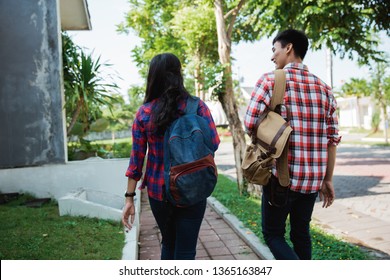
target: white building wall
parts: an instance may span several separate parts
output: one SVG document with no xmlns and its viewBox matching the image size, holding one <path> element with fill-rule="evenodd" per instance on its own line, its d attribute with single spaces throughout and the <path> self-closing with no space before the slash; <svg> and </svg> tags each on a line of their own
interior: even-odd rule
<svg viewBox="0 0 390 280">
<path fill-rule="evenodd" d="M 129 160 L 127 159 L 109 159 L 91 158 L 83 161 L 71 161 L 65 164 L 53 164 L 36 167 L 32 167 L 5 169 L 0 169 L 0 192 L 4 193 L 11 192 L 31 193 L 37 197 L 51 197 L 57 199 L 66 195 L 70 192 L 77 191 L 81 189 L 100 191 L 122 196 L 127 187 L 127 179 L 125 175 Z"/>
</svg>

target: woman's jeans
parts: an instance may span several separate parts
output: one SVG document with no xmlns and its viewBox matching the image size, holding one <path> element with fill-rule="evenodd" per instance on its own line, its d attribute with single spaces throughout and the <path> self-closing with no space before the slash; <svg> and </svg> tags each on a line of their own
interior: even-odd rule
<svg viewBox="0 0 390 280">
<path fill-rule="evenodd" d="M 279 184 L 278 179 L 272 175 L 269 183 L 263 187 L 262 204 L 262 232 L 267 245 L 276 259 L 292 260 L 297 259 L 307 260 L 311 259 L 312 252 L 310 230 L 310 222 L 314 206 L 318 193 L 304 194 L 288 190 L 288 196 L 285 206 L 277 207 L 270 204 L 271 188 L 271 184 Z M 293 249 L 288 245 L 285 239 L 286 225 L 287 216 L 290 215 L 290 239 L 293 245 Z M 282 198 L 279 202 L 281 204 Z"/>
<path fill-rule="evenodd" d="M 207 201 L 206 199 L 192 206 L 184 208 L 174 206 L 168 202 L 155 200 L 149 197 L 151 209 L 162 234 L 162 239 L 161 260 L 195 260 L 197 241 L 199 232 L 204 215 Z"/>
</svg>

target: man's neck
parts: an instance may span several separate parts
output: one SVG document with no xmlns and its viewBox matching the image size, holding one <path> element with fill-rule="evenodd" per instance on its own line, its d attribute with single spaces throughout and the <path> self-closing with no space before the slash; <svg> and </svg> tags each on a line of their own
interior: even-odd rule
<svg viewBox="0 0 390 280">
<path fill-rule="evenodd" d="M 290 56 L 287 60 L 287 64 L 292 63 L 302 63 L 303 61 L 300 57 Z"/>
</svg>

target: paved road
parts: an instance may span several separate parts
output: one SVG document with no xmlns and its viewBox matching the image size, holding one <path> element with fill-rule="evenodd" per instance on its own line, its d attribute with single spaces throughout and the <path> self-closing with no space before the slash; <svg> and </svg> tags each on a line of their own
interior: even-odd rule
<svg viewBox="0 0 390 280">
<path fill-rule="evenodd" d="M 336 194 L 336 200 L 332 207 L 325 209 L 321 208 L 321 202 L 316 203 L 313 215 L 314 221 L 322 226 L 327 231 L 350 241 L 385 253 L 378 256 L 384 258 L 389 258 L 390 252 L 390 149 L 381 147 L 358 146 L 350 146 L 341 144 L 338 148 L 336 164 L 334 175 L 334 182 Z M 232 150 L 232 144 L 226 142 L 221 144 L 216 156 L 216 161 L 219 168 L 226 174 L 235 177 L 234 160 Z"/>
<path fill-rule="evenodd" d="M 390 149 L 386 148 L 370 147 L 348 147 L 341 146 L 338 150 L 334 181 L 335 189 L 339 203 L 352 208 L 366 214 L 390 223 Z"/>
</svg>

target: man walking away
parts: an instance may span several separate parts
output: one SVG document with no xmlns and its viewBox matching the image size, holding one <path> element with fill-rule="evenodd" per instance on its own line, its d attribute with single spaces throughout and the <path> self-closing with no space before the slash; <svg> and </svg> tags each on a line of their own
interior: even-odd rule
<svg viewBox="0 0 390 280">
<path fill-rule="evenodd" d="M 275 195 L 275 189 L 280 187 L 275 166 L 272 169 L 272 175 L 268 184 L 263 186 L 262 205 L 262 230 L 266 243 L 276 259 L 311 259 L 312 255 L 310 229 L 310 223 L 315 202 L 318 194 L 325 208 L 331 206 L 335 198 L 334 188 L 332 180 L 336 154 L 336 147 L 342 138 L 338 135 L 338 122 L 336 114 L 336 101 L 330 87 L 317 77 L 308 71 L 307 66 L 302 63 L 308 48 L 308 38 L 302 31 L 290 29 L 280 33 L 274 38 L 272 50 L 273 54 L 271 60 L 275 63 L 276 69 L 283 69 L 286 73 L 286 90 L 284 98 L 284 103 L 290 111 L 290 124 L 293 129 L 290 139 L 288 154 L 288 162 L 290 177 L 290 184 L 285 193 L 286 204 L 280 206 L 273 205 L 270 201 L 270 194 Z M 259 116 L 269 107 L 275 80 L 273 71 L 261 76 L 254 88 L 245 118 L 245 125 L 249 135 L 253 132 Z M 290 239 L 294 247 L 292 249 L 285 240 L 286 222 L 288 215 L 290 220 Z M 286 118 L 286 112 L 282 111 L 282 116 Z"/>
</svg>

